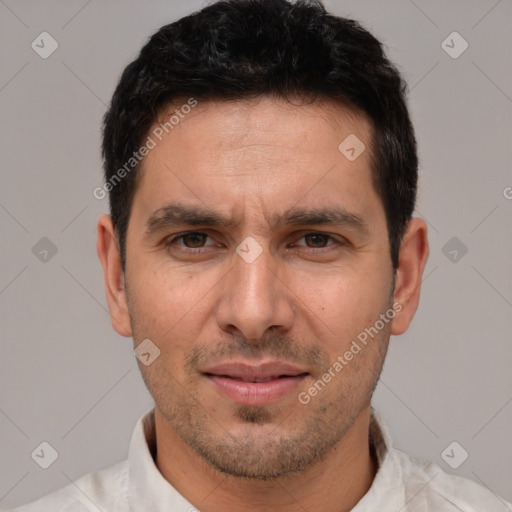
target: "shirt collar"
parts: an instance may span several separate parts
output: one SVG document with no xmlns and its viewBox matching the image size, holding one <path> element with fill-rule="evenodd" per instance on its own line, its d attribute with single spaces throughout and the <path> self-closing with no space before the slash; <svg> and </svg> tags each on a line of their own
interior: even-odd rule
<svg viewBox="0 0 512 512">
<path fill-rule="evenodd" d="M 129 476 L 128 491 L 131 512 L 140 512 L 150 510 L 156 511 L 172 510 L 176 512 L 188 512 L 195 509 L 162 475 L 156 466 L 154 459 L 156 452 L 156 442 L 154 412 L 154 408 L 144 414 L 138 421 L 132 436 L 129 450 L 128 465 Z M 402 468 L 392 447 L 392 441 L 387 427 L 377 410 L 371 407 L 369 434 L 371 451 L 376 455 L 378 463 L 378 470 L 370 489 L 352 510 L 352 512 L 373 512 L 385 503 L 388 510 L 399 510 L 405 503 Z"/>
</svg>

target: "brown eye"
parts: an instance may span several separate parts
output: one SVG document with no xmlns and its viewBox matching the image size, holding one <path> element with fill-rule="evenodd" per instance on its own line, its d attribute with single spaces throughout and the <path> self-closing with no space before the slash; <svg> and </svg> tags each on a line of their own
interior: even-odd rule
<svg viewBox="0 0 512 512">
<path fill-rule="evenodd" d="M 308 244 L 308 247 L 317 248 L 319 248 L 326 247 L 328 241 L 331 237 L 329 235 L 318 233 L 312 233 L 305 235 L 303 238 L 307 241 L 311 242 L 312 246 Z"/>
<path fill-rule="evenodd" d="M 194 233 L 188 233 L 180 236 L 178 239 L 182 239 L 185 246 L 191 248 L 199 248 L 203 246 L 205 242 L 208 237 L 206 234 L 193 232 Z"/>
<path fill-rule="evenodd" d="M 188 232 L 177 236 L 169 240 L 165 241 L 165 245 L 168 250 L 174 250 L 191 253 L 199 252 L 203 252 L 202 249 L 208 250 L 206 249 L 213 245 L 212 243 L 206 245 L 207 239 L 210 238 L 208 234 L 199 232 Z"/>
</svg>

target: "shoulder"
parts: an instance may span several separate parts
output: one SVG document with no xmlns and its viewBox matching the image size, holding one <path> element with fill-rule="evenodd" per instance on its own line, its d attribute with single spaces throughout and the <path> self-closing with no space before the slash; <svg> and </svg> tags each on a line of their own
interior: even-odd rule
<svg viewBox="0 0 512 512">
<path fill-rule="evenodd" d="M 441 512 L 461 511 L 466 512 L 486 512 L 493 510 L 505 512 L 512 511 L 512 505 L 504 500 L 489 489 L 467 478 L 450 474 L 434 463 L 421 458 L 408 454 L 396 449 L 392 449 L 393 455 L 399 463 L 402 470 L 402 476 L 404 484 L 405 502 L 409 504 L 407 510 L 414 511 L 435 510 Z"/>
<path fill-rule="evenodd" d="M 127 502 L 127 489 L 128 469 L 127 460 L 104 469 L 87 474 L 75 481 L 33 502 L 10 511 L 11 512 L 40 512 L 44 511 L 61 512 L 85 512 L 102 510 L 123 511 L 122 504 Z"/>
</svg>

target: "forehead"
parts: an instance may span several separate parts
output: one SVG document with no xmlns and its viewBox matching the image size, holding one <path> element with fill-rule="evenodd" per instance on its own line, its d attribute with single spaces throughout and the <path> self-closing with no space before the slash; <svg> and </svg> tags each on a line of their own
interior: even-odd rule
<svg viewBox="0 0 512 512">
<path fill-rule="evenodd" d="M 327 100 L 318 100 L 305 104 L 299 100 L 286 100 L 269 97 L 259 97 L 253 100 L 219 101 L 198 101 L 194 109 L 184 109 L 190 101 L 186 99 L 178 100 L 160 111 L 152 128 L 153 132 L 163 128 L 163 144 L 185 144 L 187 148 L 194 147 L 203 151 L 207 149 L 228 151 L 240 149 L 257 151 L 260 143 L 265 146 L 266 151 L 283 152 L 290 150 L 296 151 L 298 156 L 305 152 L 319 153 L 339 148 L 340 136 L 356 135 L 369 148 L 373 134 L 371 124 L 365 114 L 344 103 Z M 201 157 L 196 151 L 192 156 Z"/>
<path fill-rule="evenodd" d="M 139 202 L 147 217 L 170 202 L 178 200 L 230 214 L 243 214 L 248 205 L 259 210 L 263 218 L 270 219 L 280 212 L 299 204 L 305 207 L 337 205 L 348 211 L 361 212 L 371 203 L 380 202 L 373 189 L 371 177 L 371 125 L 364 116 L 343 105 L 330 102 L 316 102 L 306 105 L 268 98 L 253 100 L 199 102 L 192 110 L 180 111 L 180 101 L 162 110 L 149 135 L 155 139 L 156 145 L 143 160 L 141 180 L 133 204 Z M 161 140 L 155 137 L 153 133 L 160 133 Z"/>
</svg>

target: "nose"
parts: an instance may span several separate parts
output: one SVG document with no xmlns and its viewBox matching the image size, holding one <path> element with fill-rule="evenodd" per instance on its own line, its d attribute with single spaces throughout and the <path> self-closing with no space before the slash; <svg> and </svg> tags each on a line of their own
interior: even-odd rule
<svg viewBox="0 0 512 512">
<path fill-rule="evenodd" d="M 219 290 L 220 294 L 216 312 L 217 323 L 221 329 L 234 335 L 243 336 L 248 340 L 259 341 L 268 329 L 274 328 L 284 333 L 291 329 L 294 319 L 293 294 L 286 280 L 280 275 L 279 268 L 281 264 L 266 246 L 256 260 L 249 262 L 245 260 L 237 254 L 234 255 L 234 265 L 222 281 Z"/>
</svg>

